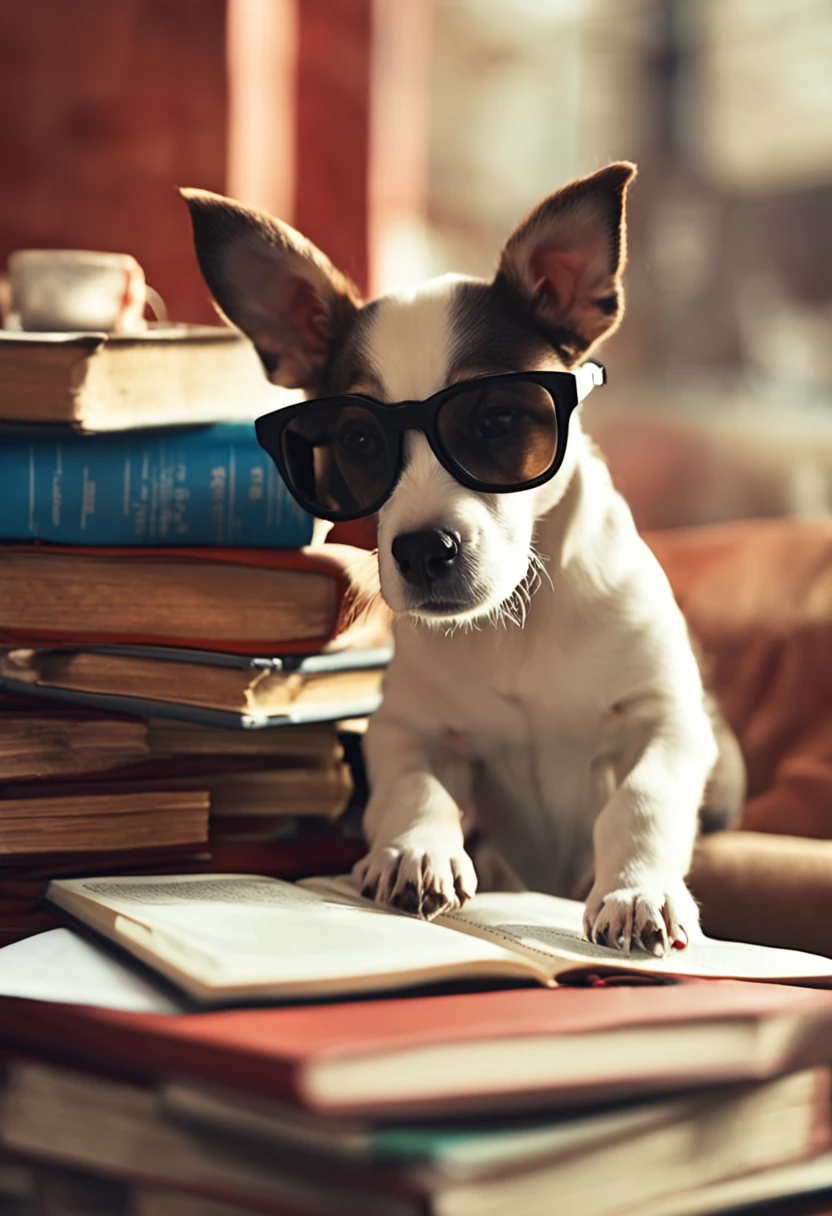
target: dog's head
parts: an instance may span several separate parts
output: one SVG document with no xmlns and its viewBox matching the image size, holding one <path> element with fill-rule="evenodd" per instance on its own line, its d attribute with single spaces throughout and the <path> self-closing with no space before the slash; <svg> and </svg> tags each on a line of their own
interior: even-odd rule
<svg viewBox="0 0 832 1216">
<path fill-rule="evenodd" d="M 286 224 L 227 199 L 201 191 L 183 191 L 191 212 L 197 256 L 206 281 L 223 313 L 252 339 L 272 383 L 306 390 L 312 397 L 359 392 L 388 403 L 425 399 L 447 386 L 473 377 L 516 371 L 569 370 L 584 360 L 594 345 L 617 326 L 624 310 L 621 277 L 625 260 L 625 194 L 636 168 L 618 162 L 547 197 L 509 237 L 492 282 L 447 275 L 413 290 L 363 304 L 355 288 L 317 248 Z M 379 565 L 382 594 L 392 610 L 430 621 L 460 622 L 493 615 L 514 598 L 530 572 L 534 522 L 558 503 L 575 467 L 569 451 L 557 476 L 535 489 L 488 495 L 463 487 L 437 460 L 423 434 L 410 430 L 405 437 L 403 470 L 379 517 Z"/>
</svg>

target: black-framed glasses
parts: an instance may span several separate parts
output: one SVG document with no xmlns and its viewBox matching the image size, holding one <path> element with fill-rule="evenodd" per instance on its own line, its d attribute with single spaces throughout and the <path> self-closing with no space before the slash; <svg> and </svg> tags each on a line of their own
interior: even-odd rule
<svg viewBox="0 0 832 1216">
<path fill-rule="evenodd" d="M 414 427 L 423 433 L 437 459 L 454 478 L 469 489 L 489 493 L 506 493 L 532 488 L 552 479 L 565 459 L 570 414 L 595 386 L 606 382 L 605 369 L 599 364 L 587 363 L 575 371 L 519 372 L 480 377 L 451 385 L 425 400 L 385 404 L 363 395 L 348 394 L 300 402 L 262 416 L 255 422 L 259 444 L 271 455 L 294 498 L 311 514 L 332 521 L 348 521 L 375 513 L 391 495 L 402 468 L 403 432 Z"/>
</svg>

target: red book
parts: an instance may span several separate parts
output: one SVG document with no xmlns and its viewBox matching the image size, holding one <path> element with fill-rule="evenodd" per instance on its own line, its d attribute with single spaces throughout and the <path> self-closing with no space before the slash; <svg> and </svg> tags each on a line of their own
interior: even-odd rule
<svg viewBox="0 0 832 1216">
<path fill-rule="evenodd" d="M 146 1080 L 174 1075 L 295 1103 L 317 1113 L 370 1117 L 432 1115 L 545 1105 L 564 1106 L 776 1076 L 790 1070 L 832 1063 L 832 993 L 748 983 L 694 981 L 665 986 L 506 991 L 181 1015 L 139 1014 L 10 998 L 0 999 L 0 1042 L 23 1051 L 127 1078 Z"/>
</svg>

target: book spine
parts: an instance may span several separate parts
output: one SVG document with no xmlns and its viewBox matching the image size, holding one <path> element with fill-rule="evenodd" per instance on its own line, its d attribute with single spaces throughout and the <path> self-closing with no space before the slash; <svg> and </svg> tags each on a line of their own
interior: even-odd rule
<svg viewBox="0 0 832 1216">
<path fill-rule="evenodd" d="M 60 544 L 92 546 L 212 546 L 258 548 L 300 548 L 312 539 L 312 520 L 293 500 L 269 457 L 258 445 L 253 425 L 242 423 L 192 428 L 133 432 L 115 435 L 0 436 L 0 540 L 12 542 L 39 540 Z"/>
</svg>

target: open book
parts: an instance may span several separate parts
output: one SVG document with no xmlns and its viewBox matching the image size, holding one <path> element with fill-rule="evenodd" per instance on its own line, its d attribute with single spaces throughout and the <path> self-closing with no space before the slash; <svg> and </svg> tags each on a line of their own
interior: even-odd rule
<svg viewBox="0 0 832 1216">
<path fill-rule="evenodd" d="M 698 942 L 666 959 L 634 953 L 628 956 L 582 939 L 580 904 L 536 893 L 479 895 L 463 908 L 428 922 L 363 901 L 347 879 L 307 879 L 301 886 L 266 877 L 236 874 L 95 878 L 52 881 L 46 894 L 50 902 L 140 960 L 201 1004 L 330 997 L 472 980 L 495 984 L 528 981 L 551 987 L 559 982 L 580 982 L 587 974 L 613 976 L 733 978 L 832 986 L 832 960 L 797 952 L 734 943 Z"/>
</svg>

